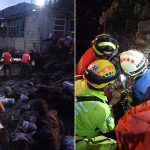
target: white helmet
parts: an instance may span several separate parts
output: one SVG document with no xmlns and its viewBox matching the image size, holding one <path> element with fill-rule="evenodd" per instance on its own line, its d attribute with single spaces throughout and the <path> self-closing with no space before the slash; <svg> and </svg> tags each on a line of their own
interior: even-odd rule
<svg viewBox="0 0 150 150">
<path fill-rule="evenodd" d="M 144 54 L 139 51 L 136 50 L 136 49 L 132 49 L 121 53 L 120 58 L 120 63 L 122 68 L 125 73 L 133 77 L 140 75 L 147 71 L 148 67 L 147 69 L 148 64 L 148 60 L 144 55 Z"/>
</svg>

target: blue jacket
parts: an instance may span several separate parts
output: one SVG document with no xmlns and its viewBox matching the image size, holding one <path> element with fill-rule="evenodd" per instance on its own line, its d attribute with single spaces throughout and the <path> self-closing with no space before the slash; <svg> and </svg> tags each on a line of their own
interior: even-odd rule
<svg viewBox="0 0 150 150">
<path fill-rule="evenodd" d="M 135 102 L 136 103 L 138 104 L 144 101 L 142 100 L 145 100 L 145 95 L 149 86 L 150 86 L 150 69 L 148 69 L 140 78 L 136 80 L 132 90 Z M 149 92 L 149 96 L 150 98 L 150 94 Z"/>
</svg>

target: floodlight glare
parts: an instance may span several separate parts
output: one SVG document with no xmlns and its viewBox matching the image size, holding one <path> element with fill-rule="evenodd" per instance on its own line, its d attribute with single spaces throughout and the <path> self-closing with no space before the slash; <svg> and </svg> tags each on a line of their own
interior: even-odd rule
<svg viewBox="0 0 150 150">
<path fill-rule="evenodd" d="M 44 0 L 37 0 L 37 5 L 42 6 L 44 5 Z"/>
</svg>

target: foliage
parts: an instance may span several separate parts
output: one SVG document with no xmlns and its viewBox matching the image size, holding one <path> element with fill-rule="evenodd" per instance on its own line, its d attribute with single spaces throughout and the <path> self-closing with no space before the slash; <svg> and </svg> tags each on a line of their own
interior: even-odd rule
<svg viewBox="0 0 150 150">
<path fill-rule="evenodd" d="M 124 34 L 129 34 L 131 32 L 136 32 L 137 30 L 137 26 L 138 22 L 142 19 L 141 12 L 142 14 L 143 2 L 135 0 L 125 1 L 127 0 L 114 0 L 112 4 L 112 7 L 115 13 L 113 20 L 114 28 L 116 30 L 122 31 L 120 32 Z M 118 27 L 119 25 L 119 29 L 118 29 L 114 27 Z"/>
</svg>

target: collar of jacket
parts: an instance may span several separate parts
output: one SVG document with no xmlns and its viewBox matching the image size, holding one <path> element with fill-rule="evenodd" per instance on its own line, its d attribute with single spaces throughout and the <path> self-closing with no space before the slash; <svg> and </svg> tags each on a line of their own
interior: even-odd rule
<svg viewBox="0 0 150 150">
<path fill-rule="evenodd" d="M 81 82 L 76 85 L 81 87 L 79 87 L 75 89 L 80 89 L 80 95 L 78 95 L 76 94 L 77 97 L 84 96 L 94 96 L 104 101 L 104 103 L 108 101 L 106 95 L 105 97 L 104 91 L 100 90 L 96 90 L 91 88 L 87 85 L 87 83 L 84 79 L 77 82 Z"/>
</svg>

